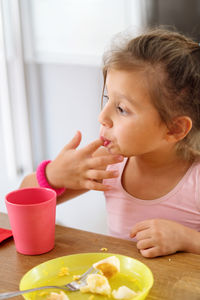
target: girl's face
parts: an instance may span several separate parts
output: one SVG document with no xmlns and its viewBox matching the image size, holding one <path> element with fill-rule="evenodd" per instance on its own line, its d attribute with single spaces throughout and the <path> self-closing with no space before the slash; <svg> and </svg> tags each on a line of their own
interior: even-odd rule
<svg viewBox="0 0 200 300">
<path fill-rule="evenodd" d="M 168 131 L 167 127 L 161 120 L 158 112 L 151 102 L 147 87 L 147 83 L 144 72 L 139 72 L 116 70 L 109 70 L 106 81 L 106 92 L 107 102 L 100 114 L 99 121 L 101 124 L 100 136 L 106 146 L 112 154 L 120 154 L 126 157 L 151 153 L 155 153 L 165 148 L 167 143 L 165 138 Z"/>
</svg>

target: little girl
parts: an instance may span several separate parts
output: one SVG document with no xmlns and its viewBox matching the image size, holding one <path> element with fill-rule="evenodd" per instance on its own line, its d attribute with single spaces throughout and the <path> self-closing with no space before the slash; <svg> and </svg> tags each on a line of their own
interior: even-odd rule
<svg viewBox="0 0 200 300">
<path fill-rule="evenodd" d="M 37 169 L 37 174 L 28 175 L 22 183 L 21 187 L 36 186 L 46 186 L 56 189 L 60 202 L 65 201 L 89 189 L 104 190 L 106 199 L 109 231 L 114 236 L 137 241 L 137 247 L 144 257 L 153 257 L 171 254 L 180 251 L 190 252 L 200 254 L 200 146 L 200 45 L 180 34 L 162 29 L 156 29 L 122 43 L 122 47 L 116 47 L 104 55 L 104 98 L 108 99 L 99 117 L 101 125 L 100 139 L 80 150 L 76 150 L 81 140 L 80 131 L 74 138 L 61 152 L 55 160 L 43 162 Z"/>
</svg>

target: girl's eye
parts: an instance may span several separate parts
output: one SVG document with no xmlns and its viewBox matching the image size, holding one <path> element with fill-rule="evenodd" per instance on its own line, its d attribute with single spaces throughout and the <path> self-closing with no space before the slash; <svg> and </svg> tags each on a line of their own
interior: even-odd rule
<svg viewBox="0 0 200 300">
<path fill-rule="evenodd" d="M 122 106 L 117 106 L 116 108 L 119 113 L 123 115 L 126 115 L 127 113 L 128 112 L 121 107 Z"/>
<path fill-rule="evenodd" d="M 127 115 L 129 113 L 119 105 L 118 105 L 113 102 L 113 106 L 117 107 L 116 108 L 116 110 L 119 114 L 123 115 Z M 109 96 L 105 94 L 103 96 L 103 107 L 109 102 L 107 101 L 112 101 L 110 100 L 109 100 Z"/>
</svg>

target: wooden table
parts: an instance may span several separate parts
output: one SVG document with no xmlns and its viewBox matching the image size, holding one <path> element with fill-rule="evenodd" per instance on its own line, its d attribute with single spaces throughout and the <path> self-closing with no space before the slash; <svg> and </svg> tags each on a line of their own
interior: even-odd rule
<svg viewBox="0 0 200 300">
<path fill-rule="evenodd" d="M 146 300 L 200 300 L 200 255 L 196 255 L 187 253 L 178 253 L 173 255 L 150 259 L 145 258 L 141 256 L 133 242 L 119 239 L 107 236 L 56 225 L 56 229 L 55 248 L 48 253 L 36 256 L 28 256 L 22 255 L 16 252 L 13 239 L 11 238 L 0 244 L 0 292 L 4 292 L 8 291 L 17 290 L 21 278 L 28 270 L 41 263 L 54 258 L 71 254 L 93 252 L 99 252 L 102 247 L 108 248 L 108 252 L 120 254 L 129 256 L 139 260 L 149 266 L 153 273 L 154 277 L 154 284 Z M 0 227 L 5 228 L 10 228 L 7 215 L 0 212 Z M 22 297 L 17 297 L 14 299 L 22 299 Z"/>
</svg>

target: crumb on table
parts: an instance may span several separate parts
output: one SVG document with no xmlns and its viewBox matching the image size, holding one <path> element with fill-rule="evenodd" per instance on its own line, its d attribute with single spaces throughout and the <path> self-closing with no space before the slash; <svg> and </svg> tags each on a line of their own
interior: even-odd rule
<svg viewBox="0 0 200 300">
<path fill-rule="evenodd" d="M 106 252 L 109 250 L 107 248 L 103 247 L 99 250 L 101 251 Z"/>
</svg>

